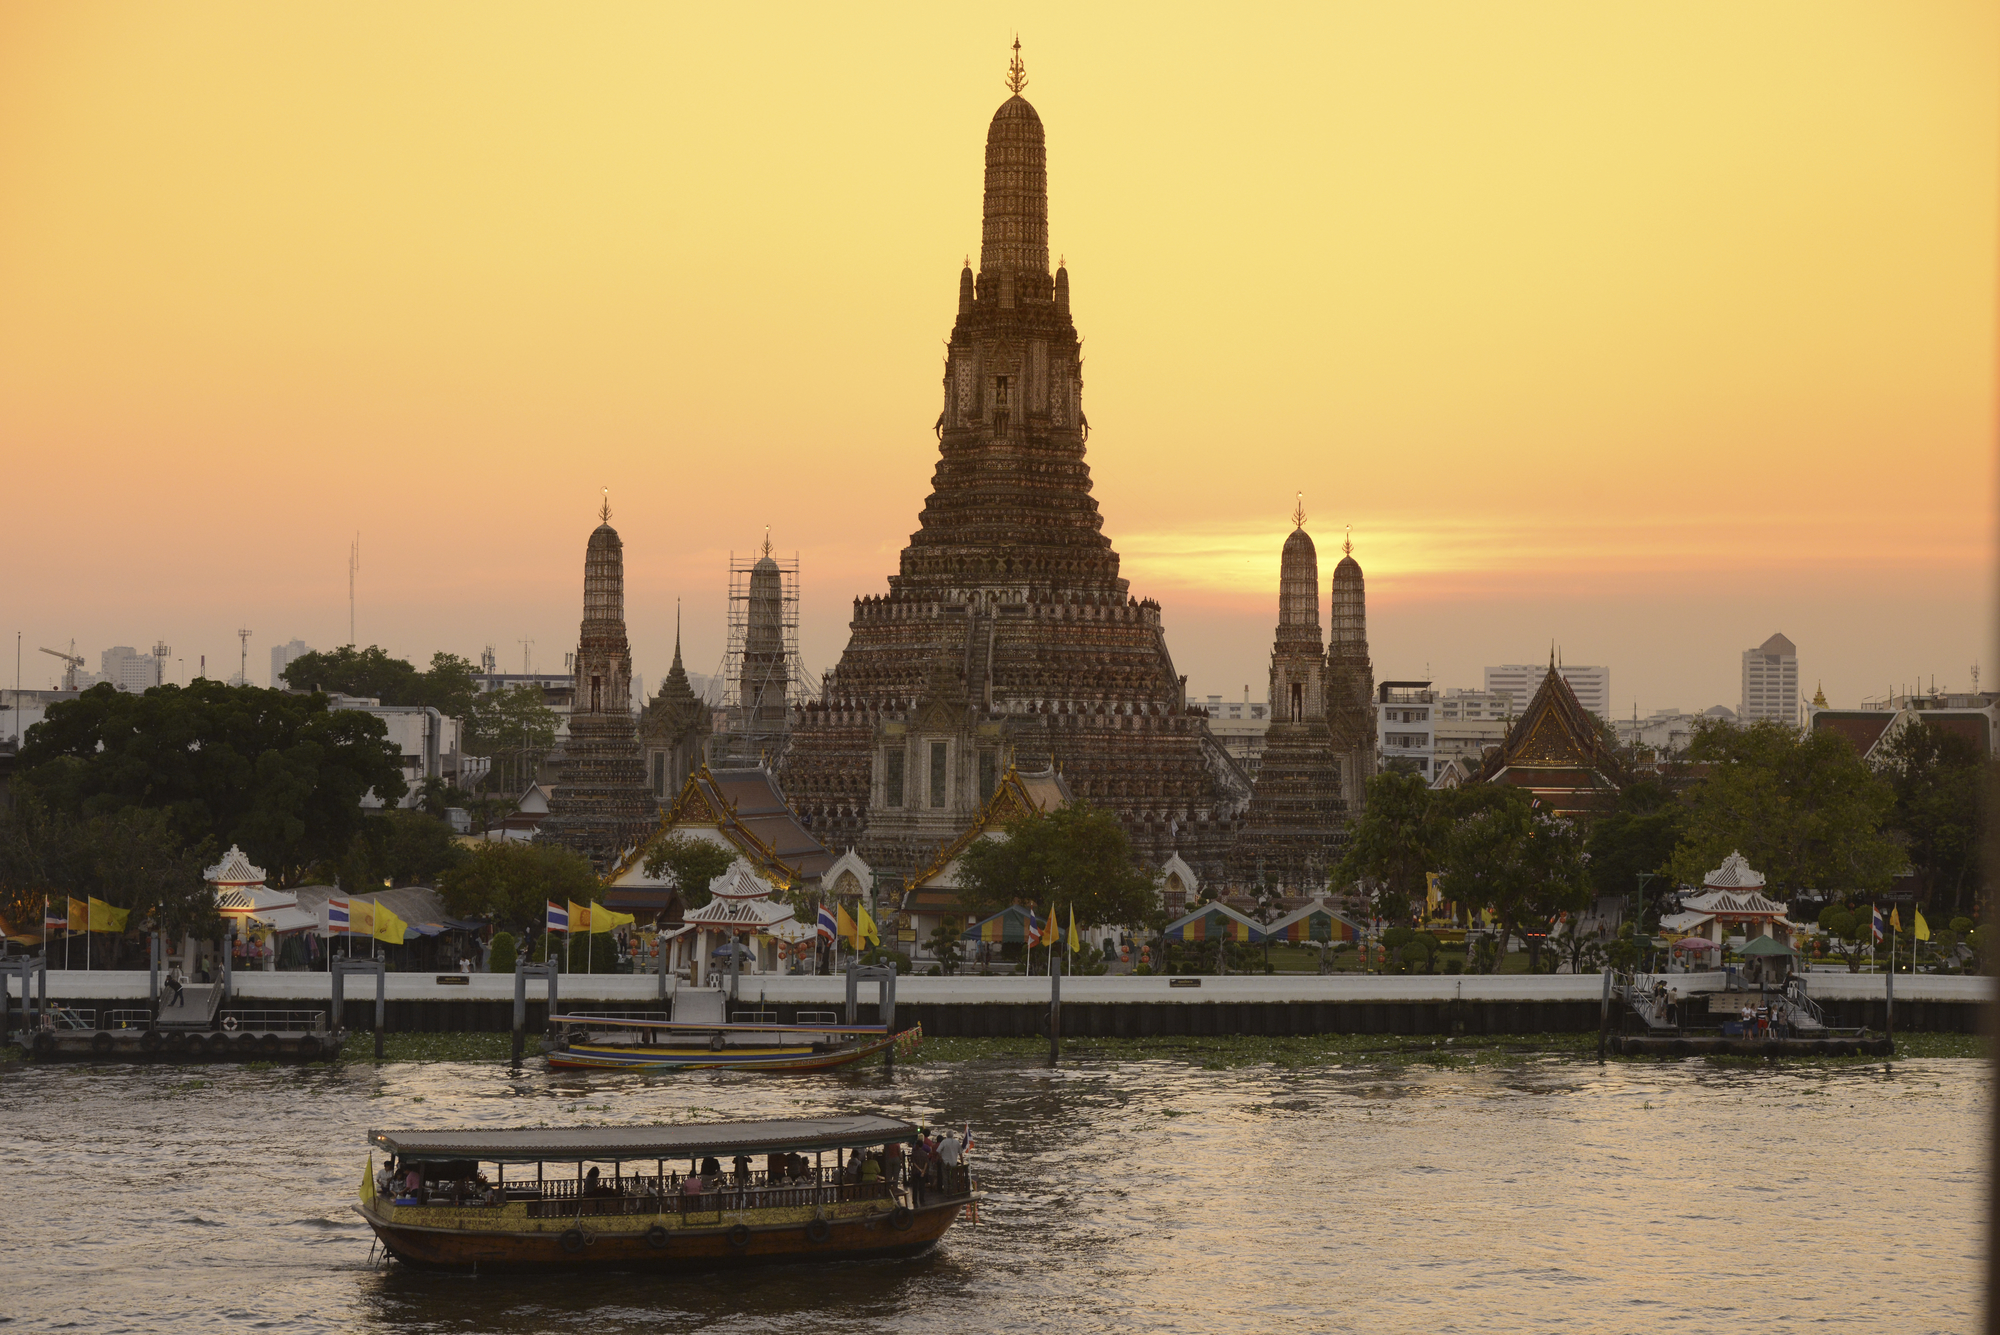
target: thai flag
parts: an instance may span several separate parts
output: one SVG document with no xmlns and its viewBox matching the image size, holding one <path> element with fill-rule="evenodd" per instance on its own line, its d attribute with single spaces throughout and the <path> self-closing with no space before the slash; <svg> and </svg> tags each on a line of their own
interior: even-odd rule
<svg viewBox="0 0 2000 1335">
<path fill-rule="evenodd" d="M 1878 906 L 1871 905 L 1873 941 L 1877 944 L 1881 943 L 1885 934 L 1885 926 L 1883 917 Z"/>
<path fill-rule="evenodd" d="M 819 908 L 817 920 L 817 935 L 828 941 L 836 941 L 838 934 L 838 923 L 832 907 L 823 903 Z"/>
<path fill-rule="evenodd" d="M 329 899 L 326 903 L 327 927 L 329 932 L 348 933 L 350 924 L 348 902 L 344 899 Z"/>
<path fill-rule="evenodd" d="M 569 918 L 567 908 L 552 901 L 546 901 L 547 918 L 546 931 L 567 933 L 569 929 Z"/>
<path fill-rule="evenodd" d="M 51 929 L 67 929 L 67 919 L 65 915 L 52 909 L 45 909 L 44 924 L 45 932 Z"/>
</svg>

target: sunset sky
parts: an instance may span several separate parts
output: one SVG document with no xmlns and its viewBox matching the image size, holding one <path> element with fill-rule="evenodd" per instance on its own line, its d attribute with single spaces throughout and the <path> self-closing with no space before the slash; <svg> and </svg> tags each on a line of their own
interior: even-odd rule
<svg viewBox="0 0 2000 1335">
<path fill-rule="evenodd" d="M 1094 491 L 1134 592 L 1163 602 L 1170 646 L 1194 693 L 1263 696 L 1281 545 L 1300 490 L 1328 574 L 1347 524 L 1366 572 L 1376 675 L 1477 687 L 1482 664 L 1544 659 L 1610 664 L 1616 711 L 1737 704 L 1739 652 L 1780 630 L 1799 644 L 1802 677 L 1845 705 L 1927 675 L 1960 688 L 1993 637 L 1994 338 L 2000 27 L 1991 4 L 1317 4 L 1296 9 L 881 6 L 0 4 L 0 470 L 8 630 L 25 636 L 25 685 L 46 686 L 59 666 L 36 647 L 170 644 L 182 670 L 235 671 L 238 627 L 251 627 L 250 680 L 263 684 L 272 643 L 346 641 L 349 542 L 360 533 L 359 638 L 420 659 L 439 649 L 557 668 L 576 637 L 584 544 L 605 486 L 624 540 L 634 665 L 652 688 L 668 664 L 679 598 L 690 670 L 713 672 L 723 652 L 727 560 L 763 537 L 803 562 L 804 658 L 816 672 L 837 660 L 853 596 L 882 592 L 929 487 L 942 363 L 962 256 L 978 250 L 983 139 L 1016 30 L 1049 143 L 1051 250 L 1067 257 L 1084 351 Z"/>
</svg>

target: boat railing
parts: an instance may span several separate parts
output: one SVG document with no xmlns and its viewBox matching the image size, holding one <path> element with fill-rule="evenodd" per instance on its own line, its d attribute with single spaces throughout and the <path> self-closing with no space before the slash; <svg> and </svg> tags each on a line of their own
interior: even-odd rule
<svg viewBox="0 0 2000 1335">
<path fill-rule="evenodd" d="M 321 1010 L 228 1010 L 221 1017 L 224 1027 L 242 1031 L 267 1032 L 318 1032 L 326 1027 L 326 1013 Z"/>
<path fill-rule="evenodd" d="M 104 1016 L 104 1024 L 107 1029 L 149 1028 L 153 1019 L 153 1012 L 147 1009 L 120 1009 L 107 1011 Z"/>
<path fill-rule="evenodd" d="M 835 1180 L 833 1170 L 826 1170 L 822 1179 L 780 1176 L 774 1183 L 764 1173 L 753 1173 L 746 1182 L 727 1174 L 719 1186 L 692 1196 L 683 1192 L 686 1178 L 681 1174 L 624 1176 L 592 1187 L 573 1181 L 544 1182 L 538 1187 L 507 1190 L 508 1199 L 525 1199 L 529 1219 L 638 1214 L 670 1214 L 686 1218 L 752 1209 L 785 1208 L 892 1199 L 891 1186 L 885 1182 L 853 1183 Z"/>
<path fill-rule="evenodd" d="M 731 1023 L 777 1024 L 779 1020 L 779 1012 L 766 1010 L 746 1011 L 740 1010 L 732 1013 Z"/>
<path fill-rule="evenodd" d="M 557 1019 L 561 1022 L 581 1020 L 604 1021 L 667 1021 L 671 1019 L 669 1012 L 658 1010 L 634 1011 L 581 1010 L 567 1010 Z"/>
<path fill-rule="evenodd" d="M 835 1011 L 802 1011 L 795 1012 L 794 1023 L 802 1025 L 812 1025 L 816 1024 L 833 1025 L 842 1022 L 839 1013 Z"/>
<path fill-rule="evenodd" d="M 77 1008 L 62 1006 L 51 1006 L 48 1012 L 53 1028 L 60 1030 L 92 1030 L 96 1028 L 96 1018 L 98 1013 L 95 1009 Z"/>
</svg>

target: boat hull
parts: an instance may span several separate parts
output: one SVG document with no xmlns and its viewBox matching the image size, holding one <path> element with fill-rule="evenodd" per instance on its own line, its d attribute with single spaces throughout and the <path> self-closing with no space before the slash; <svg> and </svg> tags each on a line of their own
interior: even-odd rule
<svg viewBox="0 0 2000 1335">
<path fill-rule="evenodd" d="M 901 1258 L 919 1255 L 935 1247 L 971 1199 L 961 1198 L 909 1210 L 906 1217 L 883 1211 L 824 1219 L 825 1238 L 814 1240 L 809 1221 L 753 1222 L 746 1218 L 720 1225 L 672 1228 L 673 1217 L 631 1216 L 540 1221 L 545 1227 L 531 1231 L 505 1231 L 431 1226 L 387 1218 L 370 1205 L 355 1206 L 392 1256 L 413 1267 L 436 1270 L 530 1272 L 629 1271 L 668 1274 L 697 1274 L 735 1268 Z"/>
<path fill-rule="evenodd" d="M 831 1069 L 857 1062 L 899 1044 L 906 1050 L 921 1038 L 920 1026 L 900 1034 L 849 1047 L 816 1052 L 808 1045 L 739 1048 L 681 1047 L 637 1044 L 579 1043 L 550 1052 L 546 1058 L 549 1069 L 675 1071 L 732 1069 L 779 1073 L 799 1073 Z"/>
</svg>

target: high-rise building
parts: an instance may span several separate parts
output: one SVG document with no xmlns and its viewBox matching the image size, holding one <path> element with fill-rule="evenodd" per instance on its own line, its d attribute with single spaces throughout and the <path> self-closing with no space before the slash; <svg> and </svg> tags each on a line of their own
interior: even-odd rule
<svg viewBox="0 0 2000 1335">
<path fill-rule="evenodd" d="M 1485 667 L 1485 692 L 1504 694 L 1512 702 L 1515 715 L 1524 713 L 1534 694 L 1541 686 L 1548 669 L 1547 665 L 1529 664 L 1510 664 Z M 1586 710 L 1609 722 L 1612 716 L 1608 666 L 1558 664 L 1555 669 L 1570 688 L 1576 700 Z"/>
<path fill-rule="evenodd" d="M 294 638 L 286 644 L 275 646 L 270 650 L 271 667 L 269 684 L 272 689 L 283 690 L 289 688 L 283 674 L 286 668 L 293 662 L 313 651 L 301 640 Z"/>
<path fill-rule="evenodd" d="M 1099 517 L 1086 460 L 1080 348 L 1066 267 L 1049 268 L 1046 138 L 1017 60 L 986 137 L 981 260 L 958 275 L 957 318 L 948 341 L 932 488 L 885 595 L 856 599 L 848 644 L 819 695 L 797 713 L 780 771 L 786 797 L 827 847 L 853 847 L 880 873 L 921 870 L 975 820 L 1011 766 L 1024 773 L 1058 767 L 1073 797 L 1116 813 L 1141 861 L 1158 868 L 1177 853 L 1205 880 L 1219 876 L 1251 793 L 1249 782 L 1189 703 L 1167 647 L 1161 607 L 1132 593 Z"/>
<path fill-rule="evenodd" d="M 588 542 L 585 561 L 584 611 L 574 663 L 573 696 L 567 734 L 556 757 L 549 815 L 541 824 L 539 837 L 585 854 L 603 871 L 642 839 L 653 823 L 658 805 L 647 781 L 631 700 L 631 659 L 625 626 L 622 590 L 622 542 L 609 521 L 608 502 Z"/>
<path fill-rule="evenodd" d="M 143 654 L 129 646 L 116 646 L 102 651 L 99 682 L 111 682 L 118 690 L 130 693 L 141 693 L 163 682 L 164 658 L 151 654 Z"/>
<path fill-rule="evenodd" d="M 1796 646 L 1781 633 L 1773 635 L 1758 647 L 1744 651 L 1742 655 L 1742 688 L 1739 718 L 1746 723 L 1762 720 L 1775 720 L 1796 726 L 1800 723 L 1798 674 Z"/>
<path fill-rule="evenodd" d="M 1281 555 L 1279 613 L 1271 659 L 1269 697 L 1272 713 L 1244 827 L 1229 855 L 1228 879 L 1234 886 L 1269 885 L 1306 893 L 1323 888 L 1339 855 L 1344 819 L 1340 774 L 1327 719 L 1326 659 L 1320 631 L 1316 549 L 1306 528 L 1302 503 Z"/>
</svg>

